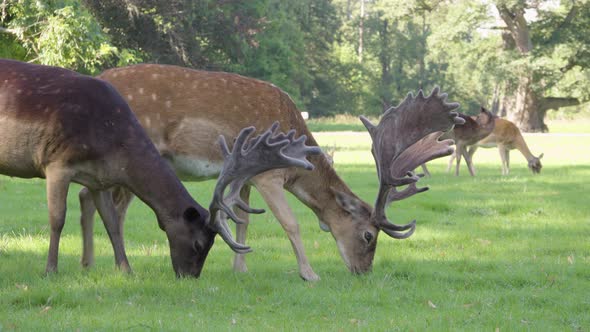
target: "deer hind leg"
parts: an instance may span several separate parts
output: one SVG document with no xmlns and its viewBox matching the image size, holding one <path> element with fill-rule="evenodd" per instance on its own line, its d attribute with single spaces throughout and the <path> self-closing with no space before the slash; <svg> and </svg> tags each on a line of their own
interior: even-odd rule
<svg viewBox="0 0 590 332">
<path fill-rule="evenodd" d="M 453 153 L 452 155 L 451 153 L 449 160 L 447 168 L 447 173 L 451 172 L 452 166 L 455 159 L 455 153 Z"/>
<path fill-rule="evenodd" d="M 471 158 L 472 161 L 473 156 L 478 148 L 476 145 L 472 145 L 468 150 L 469 157 Z"/>
<path fill-rule="evenodd" d="M 294 250 L 298 264 L 301 278 L 307 281 L 315 281 L 321 279 L 313 270 L 305 254 L 304 248 L 302 243 L 298 224 L 294 214 L 287 202 L 283 187 L 284 181 L 281 176 L 274 176 L 270 177 L 265 172 L 266 176 L 253 177 L 253 182 L 274 215 L 278 220 L 287 234 Z"/>
<path fill-rule="evenodd" d="M 421 168 L 423 173 L 425 177 L 431 177 L 431 175 L 425 163 L 423 164 L 421 164 Z"/>
<path fill-rule="evenodd" d="M 81 215 L 80 222 L 82 231 L 83 245 L 83 251 L 81 261 L 81 265 L 84 267 L 90 267 L 94 265 L 94 244 L 93 237 L 94 215 L 96 211 L 96 208 L 93 197 L 88 188 L 82 188 L 79 193 L 79 197 L 81 208 Z M 115 204 L 116 214 L 118 216 L 119 232 L 122 239 L 123 239 L 123 229 L 124 221 L 127 209 L 134 196 L 130 191 L 122 187 L 116 187 L 113 191 L 113 199 Z"/>
<path fill-rule="evenodd" d="M 509 169 L 508 150 L 505 146 L 501 145 L 498 146 L 502 164 L 502 175 L 508 175 L 509 173 Z"/>
<path fill-rule="evenodd" d="M 79 193 L 79 198 L 81 210 L 80 222 L 82 234 L 83 250 L 81 260 L 81 265 L 86 268 L 94 265 L 94 245 L 93 236 L 94 216 L 96 209 L 92 196 L 87 188 L 82 188 Z"/>
<path fill-rule="evenodd" d="M 506 148 L 505 152 L 506 156 L 506 175 L 508 175 L 510 171 L 510 149 Z"/>
<path fill-rule="evenodd" d="M 116 265 L 124 272 L 132 272 L 125 252 L 122 230 L 122 224 L 119 220 L 119 217 L 113 201 L 113 194 L 110 190 L 98 191 L 94 191 L 90 190 L 95 205 L 104 224 L 111 242 L 114 252 Z"/>
<path fill-rule="evenodd" d="M 46 170 L 46 190 L 50 228 L 50 240 L 48 256 L 46 268 L 46 274 L 57 272 L 59 245 L 61 233 L 64 226 L 67 207 L 67 196 L 72 173 L 58 165 L 53 167 L 50 165 Z"/>
<path fill-rule="evenodd" d="M 241 244 L 245 244 L 246 240 L 247 229 L 249 222 L 249 214 L 236 207 L 234 210 L 238 217 L 246 222 L 242 224 L 236 224 L 236 241 Z M 234 271 L 239 272 L 248 272 L 247 266 L 245 262 L 245 255 L 236 253 L 234 257 L 233 267 Z M 240 197 L 245 203 L 249 205 L 249 199 L 250 195 L 251 187 L 250 185 L 244 185 L 240 192 Z"/>
</svg>

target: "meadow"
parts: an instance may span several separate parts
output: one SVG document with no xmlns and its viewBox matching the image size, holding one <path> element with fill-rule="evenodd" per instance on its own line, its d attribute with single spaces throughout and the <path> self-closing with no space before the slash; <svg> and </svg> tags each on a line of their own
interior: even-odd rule
<svg viewBox="0 0 590 332">
<path fill-rule="evenodd" d="M 590 177 L 590 134 L 526 135 L 526 140 L 534 154 L 545 153 L 541 175 L 534 175 L 527 169 L 525 159 L 516 151 L 511 152 L 511 175 L 501 176 L 497 149 L 479 149 L 474 159 L 478 176 L 470 178 L 463 164 L 459 178 L 446 172 L 447 157 L 428 164 L 433 177 L 420 180 L 431 190 L 391 205 L 387 212 L 392 222 L 403 223 L 417 218 L 417 230 L 410 239 L 400 241 L 380 235 L 372 273 L 358 276 L 350 274 L 343 264 L 332 236 L 321 231 L 313 213 L 291 196 L 291 204 L 300 222 L 302 236 L 311 264 L 322 279 L 313 283 L 302 281 L 298 275 L 296 261 L 286 235 L 270 213 L 252 217 L 247 241 L 255 250 L 247 256 L 249 273 L 236 273 L 231 270 L 232 252 L 220 239 L 215 242 L 200 279 L 176 279 L 171 266 L 165 234 L 158 228 L 153 212 L 136 199 L 129 210 L 125 229 L 127 251 L 135 274 L 127 275 L 116 270 L 110 243 L 98 217 L 95 225 L 96 265 L 88 271 L 80 267 L 81 242 L 77 193 L 80 187 L 75 185 L 70 189 L 67 221 L 62 237 L 58 275 L 43 276 L 49 239 L 44 181 L 0 177 L 0 331 L 61 330 L 142 330 L 287 330 L 347 331 L 352 330 L 389 331 L 457 330 L 474 331 L 586 331 L 590 329 L 590 203 L 588 196 Z M 314 135 L 322 146 L 334 151 L 335 167 L 354 192 L 369 203 L 373 202 L 377 189 L 375 170 L 370 152 L 368 134 L 341 132 Z M 193 196 L 204 206 L 209 204 L 214 182 L 186 183 Z M 254 192 L 252 206 L 266 207 L 258 195 Z"/>
</svg>

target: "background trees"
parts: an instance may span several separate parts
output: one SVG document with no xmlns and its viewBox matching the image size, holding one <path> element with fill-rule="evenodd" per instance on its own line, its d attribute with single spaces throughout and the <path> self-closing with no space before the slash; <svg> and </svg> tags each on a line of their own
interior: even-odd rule
<svg viewBox="0 0 590 332">
<path fill-rule="evenodd" d="M 543 120 L 548 110 L 582 103 L 590 100 L 590 5 L 587 0 L 501 0 L 491 1 L 469 0 L 306 0 L 292 1 L 270 0 L 88 0 L 0 0 L 0 56 L 66 67 L 85 73 L 95 74 L 106 68 L 140 62 L 166 63 L 210 70 L 232 71 L 273 82 L 291 94 L 301 108 L 315 116 L 348 113 L 378 114 L 404 97 L 407 92 L 422 88 L 429 90 L 436 83 L 462 103 L 462 112 L 476 111 L 480 103 L 506 116 L 525 130 L 534 131 L 546 130 Z"/>
</svg>

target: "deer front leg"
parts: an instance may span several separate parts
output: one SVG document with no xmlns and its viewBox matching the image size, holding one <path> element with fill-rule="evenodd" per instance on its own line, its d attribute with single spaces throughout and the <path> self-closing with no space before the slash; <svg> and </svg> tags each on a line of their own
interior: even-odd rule
<svg viewBox="0 0 590 332">
<path fill-rule="evenodd" d="M 236 224 L 236 241 L 241 244 L 245 244 L 246 240 L 247 229 L 249 222 L 249 214 L 236 207 L 235 206 L 234 210 L 239 218 L 246 222 L 241 224 Z M 245 262 L 245 255 L 243 254 L 236 253 L 234 257 L 233 269 L 237 272 L 248 272 L 247 266 Z M 247 185 L 243 186 L 240 192 L 240 197 L 245 203 L 249 205 L 249 201 L 251 186 Z"/>
<path fill-rule="evenodd" d="M 67 195 L 71 176 L 69 172 L 59 166 L 51 167 L 46 168 L 46 192 L 49 215 L 50 231 L 50 240 L 48 256 L 46 268 L 46 274 L 57 272 L 59 244 L 62 230 L 65 223 L 65 219 L 67 207 Z"/>
<path fill-rule="evenodd" d="M 466 147 L 465 146 L 462 150 L 463 157 L 464 157 L 469 171 L 471 176 L 475 176 L 475 171 L 470 154 L 468 152 Z"/>
<path fill-rule="evenodd" d="M 459 176 L 459 171 L 461 159 L 461 155 L 462 157 L 464 147 L 462 145 L 458 144 L 457 143 L 455 154 L 454 154 L 456 158 L 456 165 L 455 176 Z"/>
<path fill-rule="evenodd" d="M 294 250 L 298 264 L 301 278 L 307 281 L 316 281 L 321 278 L 314 272 L 307 259 L 301 239 L 300 235 L 299 226 L 293 212 L 287 202 L 283 187 L 284 181 L 282 177 L 277 175 L 271 176 L 268 172 L 260 176 L 253 178 L 254 184 L 269 207 L 274 215 L 278 220 L 287 234 Z"/>
<path fill-rule="evenodd" d="M 123 240 L 122 225 L 119 221 L 119 217 L 113 201 L 112 191 L 107 190 L 101 191 L 94 191 L 90 190 L 95 205 L 104 224 L 111 242 L 114 252 L 116 265 L 123 271 L 130 273 L 131 269 L 126 255 Z"/>
</svg>

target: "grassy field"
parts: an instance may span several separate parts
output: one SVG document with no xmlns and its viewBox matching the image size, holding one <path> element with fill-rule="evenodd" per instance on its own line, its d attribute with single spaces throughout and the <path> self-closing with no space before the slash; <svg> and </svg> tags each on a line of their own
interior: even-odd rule
<svg viewBox="0 0 590 332">
<path fill-rule="evenodd" d="M 543 173 L 533 176 L 526 168 L 525 159 L 513 150 L 510 176 L 501 176 L 499 158 L 496 149 L 478 151 L 475 158 L 478 175 L 472 179 L 464 166 L 458 178 L 445 173 L 447 158 L 430 163 L 431 178 L 423 180 L 432 190 L 393 205 L 388 212 L 391 220 L 401 223 L 417 218 L 417 233 L 402 242 L 381 235 L 372 274 L 355 276 L 348 273 L 329 234 L 320 231 L 317 220 L 310 211 L 291 197 L 292 204 L 300 221 L 302 235 L 312 266 L 323 279 L 315 284 L 300 281 L 291 247 L 280 226 L 269 213 L 254 217 L 249 230 L 249 243 L 255 251 L 248 255 L 249 273 L 242 274 L 231 271 L 232 252 L 220 239 L 213 248 L 200 279 L 176 280 L 171 267 L 165 235 L 158 227 L 152 212 L 136 200 L 130 208 L 126 225 L 126 244 L 134 275 L 124 275 L 116 270 L 109 240 L 99 220 L 95 229 L 97 262 L 93 269 L 85 272 L 79 265 L 81 243 L 76 185 L 70 190 L 68 218 L 62 237 L 58 275 L 43 277 L 49 237 L 43 181 L 0 177 L 0 331 L 63 330 L 115 330 L 119 331 L 172 330 L 297 330 L 338 331 L 342 330 L 401 331 L 445 330 L 486 331 L 590 331 L 590 207 L 588 196 L 590 177 L 590 136 L 551 135 L 531 135 L 525 137 L 534 154 L 545 152 Z M 376 191 L 376 176 L 369 150 L 369 136 L 347 133 L 323 133 L 316 136 L 321 145 L 335 150 L 335 168 L 358 195 L 372 204 Z M 196 199 L 204 205 L 208 204 L 213 182 L 187 184 Z M 255 193 L 253 207 L 265 206 Z"/>
<path fill-rule="evenodd" d="M 342 114 L 334 117 L 318 118 L 313 118 L 307 121 L 309 129 L 313 132 L 351 131 L 364 132 L 365 128 L 356 116 Z M 582 116 L 575 119 L 546 119 L 545 122 L 551 133 L 590 133 L 590 119 L 585 112 Z M 376 119 L 372 119 L 375 124 Z"/>
</svg>

